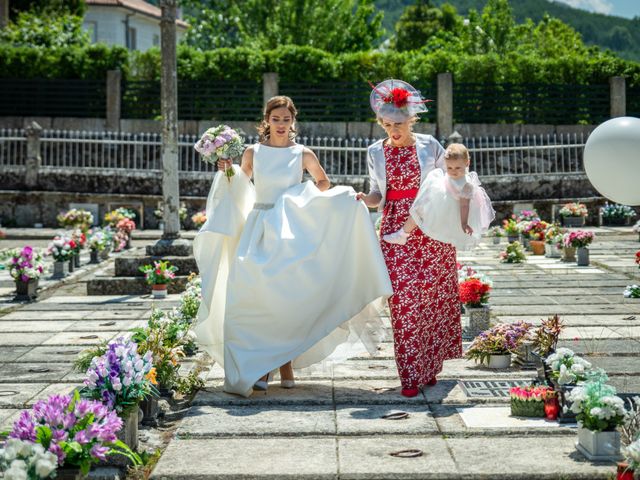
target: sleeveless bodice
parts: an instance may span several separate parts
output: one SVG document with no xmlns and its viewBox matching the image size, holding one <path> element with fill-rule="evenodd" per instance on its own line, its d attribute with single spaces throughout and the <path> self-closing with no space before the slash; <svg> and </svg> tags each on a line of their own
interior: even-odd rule
<svg viewBox="0 0 640 480">
<path fill-rule="evenodd" d="M 303 145 L 296 145 L 289 147 L 272 147 L 255 143 L 253 161 L 253 172 L 256 194 L 256 204 L 273 204 L 288 188 L 301 183 L 303 175 L 302 161 Z"/>
</svg>

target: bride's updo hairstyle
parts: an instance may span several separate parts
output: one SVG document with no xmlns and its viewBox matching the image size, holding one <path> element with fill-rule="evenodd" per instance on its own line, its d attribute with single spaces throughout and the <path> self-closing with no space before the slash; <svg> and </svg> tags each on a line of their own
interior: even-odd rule
<svg viewBox="0 0 640 480">
<path fill-rule="evenodd" d="M 267 103 L 265 107 L 262 120 L 260 124 L 257 128 L 259 135 L 259 141 L 262 142 L 266 141 L 270 136 L 270 128 L 268 121 L 272 111 L 275 109 L 283 107 L 287 108 L 291 113 L 294 122 L 290 128 L 289 135 L 290 140 L 294 140 L 296 135 L 295 125 L 295 121 L 297 113 L 297 110 L 291 98 L 287 96 L 280 95 L 271 98 Z"/>
</svg>

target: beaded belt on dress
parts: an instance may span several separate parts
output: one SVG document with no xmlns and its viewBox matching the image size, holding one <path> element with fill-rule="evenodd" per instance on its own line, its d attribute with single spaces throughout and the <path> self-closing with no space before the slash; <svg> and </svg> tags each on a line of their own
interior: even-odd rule
<svg viewBox="0 0 640 480">
<path fill-rule="evenodd" d="M 272 203 L 255 203 L 254 205 L 254 209 L 263 210 L 268 210 L 274 207 L 274 204 Z"/>
<path fill-rule="evenodd" d="M 416 198 L 419 190 L 417 187 L 412 189 L 402 190 L 387 190 L 386 195 L 386 200 L 393 200 L 412 199 Z"/>
</svg>

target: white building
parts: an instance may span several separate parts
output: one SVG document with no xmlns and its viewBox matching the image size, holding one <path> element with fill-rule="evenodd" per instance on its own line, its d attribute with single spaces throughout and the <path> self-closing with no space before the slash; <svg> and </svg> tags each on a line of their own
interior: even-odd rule
<svg viewBox="0 0 640 480">
<path fill-rule="evenodd" d="M 124 46 L 131 50 L 145 51 L 154 46 L 160 46 L 160 31 L 161 9 L 143 0 L 86 0 L 87 9 L 85 15 L 83 25 L 85 30 L 88 31 L 93 43 L 106 43 L 110 45 L 119 45 Z M 178 41 L 183 36 L 188 27 L 187 23 L 181 20 L 176 20 Z"/>
</svg>

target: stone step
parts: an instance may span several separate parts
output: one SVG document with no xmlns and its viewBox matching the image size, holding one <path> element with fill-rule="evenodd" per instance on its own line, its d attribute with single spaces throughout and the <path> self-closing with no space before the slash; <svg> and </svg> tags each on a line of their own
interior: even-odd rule
<svg viewBox="0 0 640 480">
<path fill-rule="evenodd" d="M 144 277 L 97 277 L 97 276 L 87 281 L 87 295 L 142 295 L 151 293 L 151 287 L 145 282 Z M 169 286 L 168 291 L 171 294 L 181 293 L 185 290 L 188 280 L 188 276 L 177 276 Z"/>
<path fill-rule="evenodd" d="M 172 265 L 178 267 L 178 273 L 181 275 L 187 275 L 192 272 L 198 273 L 198 268 L 194 256 L 187 257 L 179 256 L 157 257 L 142 254 L 138 255 L 131 255 L 115 258 L 115 277 L 141 277 L 145 275 L 138 268 L 145 265 L 153 265 L 154 261 L 164 260 L 168 261 Z"/>
</svg>

